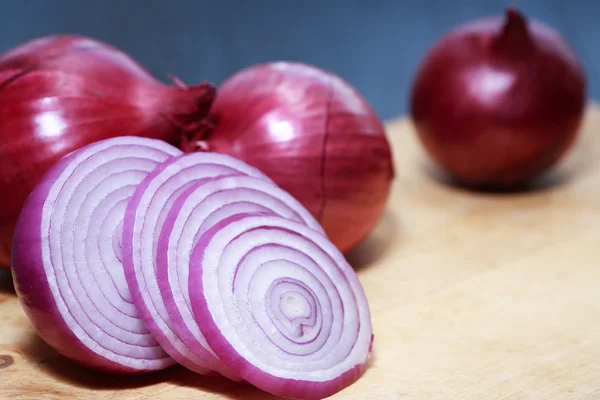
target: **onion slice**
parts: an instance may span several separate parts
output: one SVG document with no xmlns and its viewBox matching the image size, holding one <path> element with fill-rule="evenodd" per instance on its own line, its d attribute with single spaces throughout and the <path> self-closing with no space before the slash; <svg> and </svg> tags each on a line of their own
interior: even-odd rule
<svg viewBox="0 0 600 400">
<path fill-rule="evenodd" d="M 225 176 L 191 186 L 176 200 L 167 217 L 159 238 L 156 258 L 157 262 L 156 278 L 163 298 L 167 306 L 174 330 L 179 337 L 194 354 L 203 359 L 208 359 L 210 363 L 220 362 L 202 334 L 199 325 L 203 321 L 196 321 L 191 310 L 188 286 L 188 276 L 190 255 L 200 235 L 222 219 L 241 213 L 256 212 L 281 216 L 308 225 L 322 232 L 320 225 L 304 207 L 294 198 L 271 182 L 260 178 L 248 176 Z"/>
<path fill-rule="evenodd" d="M 119 137 L 94 143 L 71 153 L 50 169 L 28 198 L 19 217 L 15 232 L 12 263 L 15 285 L 23 305 L 40 336 L 60 353 L 81 363 L 98 369 L 121 373 L 137 373 L 162 369 L 175 363 L 149 332 L 131 301 L 131 295 L 124 276 L 122 264 L 121 233 L 126 205 L 140 182 L 162 162 L 182 152 L 163 141 L 132 137 Z"/>
<path fill-rule="evenodd" d="M 220 221 L 202 235 L 192 252 L 189 276 L 189 290 L 192 309 L 205 338 L 218 357 L 239 373 L 244 380 L 272 394 L 301 399 L 319 399 L 333 395 L 358 379 L 370 354 L 373 337 L 368 304 L 357 276 L 342 255 L 323 234 L 300 223 L 279 217 L 249 214 L 238 214 Z"/>
<path fill-rule="evenodd" d="M 219 220 L 233 212 L 255 211 L 257 206 L 267 213 L 271 208 L 286 216 L 310 223 L 313 227 L 319 227 L 318 222 L 290 195 L 283 191 L 257 170 L 240 161 L 228 156 L 209 153 L 191 153 L 169 160 L 159 167 L 142 182 L 129 204 L 126 215 L 123 241 L 126 254 L 124 258 L 125 270 L 135 303 L 148 327 L 168 353 L 181 364 L 194 371 L 205 374 L 213 370 L 233 380 L 240 380 L 238 376 L 215 356 L 207 345 L 189 309 L 189 302 L 181 303 L 183 298 L 179 291 L 170 289 L 173 282 L 180 286 L 177 278 L 167 282 L 166 264 L 167 250 L 166 244 L 175 225 L 180 228 L 190 212 L 196 217 L 194 226 L 188 225 L 184 236 L 172 243 L 174 247 L 181 241 L 187 244 L 182 254 L 178 247 L 168 248 L 175 251 L 175 257 L 171 254 L 173 260 L 189 259 L 189 254 L 198 236 L 198 231 L 205 222 Z M 162 260 L 163 276 L 160 276 L 157 260 Z M 181 277 L 187 295 L 187 275 Z M 185 304 L 183 311 L 174 312 L 179 304 Z M 182 270 L 187 273 L 188 266 L 184 261 Z M 188 323 L 192 326 L 193 332 L 186 328 Z M 188 321 L 183 322 L 182 313 Z"/>
</svg>

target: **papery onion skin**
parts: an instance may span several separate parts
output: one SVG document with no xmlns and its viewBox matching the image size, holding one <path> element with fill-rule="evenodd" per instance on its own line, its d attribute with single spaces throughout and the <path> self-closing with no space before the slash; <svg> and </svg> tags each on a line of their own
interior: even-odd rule
<svg viewBox="0 0 600 400">
<path fill-rule="evenodd" d="M 93 39 L 81 36 L 62 35 L 41 37 L 22 44 L 0 55 L 0 176 L 0 192 L 12 194 L 3 198 L 0 209 L 0 266 L 8 267 L 14 225 L 24 201 L 44 173 L 63 156 L 83 146 L 99 140 L 117 136 L 138 136 L 161 139 L 178 146 L 181 133 L 198 126 L 206 115 L 214 97 L 214 86 L 203 84 L 187 88 L 165 85 L 156 80 L 136 62 L 118 49 Z"/>
<path fill-rule="evenodd" d="M 321 224 L 332 242 L 343 252 L 348 252 L 367 236 L 379 221 L 384 211 L 394 174 L 392 155 L 383 124 L 363 97 L 346 82 L 334 74 L 309 65 L 292 62 L 273 62 L 246 68 L 225 81 L 219 88 L 211 113 L 214 128 L 208 133 L 196 136 L 185 150 L 196 148 L 233 155 L 258 168 L 303 204 Z"/>
<path fill-rule="evenodd" d="M 344 389 L 360 378 L 372 351 L 373 337 L 368 304 L 358 278 L 337 249 L 322 235 L 299 223 L 278 217 L 251 213 L 234 215 L 221 221 L 204 233 L 194 248 L 190 269 L 189 289 L 193 311 L 208 342 L 220 358 L 239 371 L 242 378 L 264 391 L 288 398 L 312 400 L 328 397 Z M 284 361 L 277 357 L 297 357 L 286 352 L 275 343 L 269 343 L 279 348 L 280 354 L 269 353 L 267 360 L 281 364 L 280 371 L 277 365 L 268 364 L 269 368 L 277 370 L 280 376 L 273 375 L 259 367 L 248 358 L 251 352 L 253 358 L 267 344 L 259 338 L 248 335 L 248 328 L 238 313 L 232 323 L 224 307 L 234 307 L 234 313 L 249 308 L 258 325 L 257 315 L 266 303 L 259 300 L 252 305 L 252 299 L 243 298 L 240 303 L 229 303 L 229 296 L 236 296 L 238 291 L 252 290 L 235 284 L 243 272 L 240 267 L 253 253 L 270 244 L 285 252 L 291 252 L 312 260 L 321 270 L 312 269 L 308 266 L 295 264 L 297 273 L 313 277 L 320 285 L 329 286 L 339 297 L 314 299 L 322 308 L 324 300 L 341 302 L 341 308 L 331 305 L 332 324 L 337 321 L 337 328 L 341 337 L 327 344 L 330 350 L 323 358 L 295 363 L 288 370 L 283 367 Z M 306 370 L 306 362 L 319 363 L 330 357 L 341 357 L 346 357 L 324 370 Z M 344 363 L 348 358 L 352 359 L 339 374 L 327 379 L 330 370 Z M 243 237 L 256 231 L 261 231 L 254 240 L 245 242 Z M 327 258 L 334 264 L 325 267 L 317 262 Z M 249 348 L 240 343 L 232 344 L 231 339 L 238 342 L 250 341 L 253 345 Z M 302 375 L 313 379 L 290 378 L 281 375 Z M 284 269 L 275 268 L 284 280 L 288 272 Z M 327 274 L 327 281 L 318 281 L 318 274 Z M 226 263 L 222 261 L 223 251 L 230 253 Z M 356 338 L 353 338 L 352 325 L 357 325 Z M 275 262 L 286 262 L 273 254 Z M 269 334 L 263 326 L 258 326 L 265 335 Z M 303 328 L 302 335 L 313 333 Z M 259 288 L 264 287 L 264 281 L 260 279 Z M 324 342 L 315 353 L 321 351 L 325 344 Z M 261 363 L 267 363 L 266 358 L 260 358 Z M 228 261 L 239 260 L 237 265 Z M 330 280 L 336 276 L 341 279 Z M 326 334 L 332 333 L 333 327 Z M 312 341 L 305 344 L 310 346 Z"/>
<path fill-rule="evenodd" d="M 64 157 L 44 174 L 43 178 L 28 197 L 19 216 L 15 230 L 15 238 L 12 250 L 12 272 L 15 288 L 24 310 L 41 338 L 61 354 L 81 364 L 97 370 L 121 374 L 139 374 L 168 367 L 174 363 L 165 353 L 155 364 L 161 364 L 156 368 L 139 368 L 123 365 L 102 356 L 92 350 L 80 340 L 65 320 L 57 304 L 55 290 L 59 290 L 61 298 L 66 295 L 61 290 L 56 277 L 50 278 L 44 261 L 43 242 L 49 240 L 50 232 L 42 232 L 45 206 L 53 208 L 53 204 L 47 204 L 49 195 L 57 181 L 76 161 L 78 166 L 87 158 L 77 161 L 86 150 L 88 155 L 93 153 L 90 149 L 104 147 L 104 143 L 119 141 L 118 145 L 147 145 L 152 142 L 151 148 L 165 154 L 160 156 L 166 159 L 179 153 L 176 148 L 158 140 L 131 138 L 118 138 L 111 141 L 100 141 L 80 149 Z M 134 157 L 136 153 L 132 147 L 129 156 Z M 85 237 L 76 237 L 77 240 L 85 240 Z M 69 313 L 78 312 L 70 309 Z M 69 303 L 63 306 L 69 308 Z"/>
<path fill-rule="evenodd" d="M 575 141 L 583 115 L 586 101 L 586 76 L 580 61 L 559 33 L 538 21 L 528 21 L 515 8 L 508 8 L 505 17 L 484 18 L 467 23 L 450 31 L 432 47 L 420 66 L 414 79 L 410 100 L 411 114 L 418 136 L 427 152 L 435 162 L 466 186 L 484 189 L 511 189 L 526 185 L 561 160 Z"/>
</svg>

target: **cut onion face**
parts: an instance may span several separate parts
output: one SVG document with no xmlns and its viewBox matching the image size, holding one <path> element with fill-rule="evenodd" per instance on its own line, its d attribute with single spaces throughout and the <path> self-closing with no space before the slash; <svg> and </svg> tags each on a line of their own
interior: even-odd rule
<svg viewBox="0 0 600 400">
<path fill-rule="evenodd" d="M 302 224 L 285 218 L 252 214 L 238 214 L 219 221 L 201 236 L 192 253 L 189 275 L 189 292 L 192 309 L 204 337 L 217 356 L 238 372 L 244 380 L 272 394 L 301 399 L 319 399 L 333 395 L 358 379 L 371 352 L 372 330 L 368 305 L 362 288 L 355 273 L 338 250 L 321 233 Z"/>
<path fill-rule="evenodd" d="M 257 170 L 229 156 L 207 153 L 192 153 L 167 161 L 146 178 L 133 196 L 126 213 L 123 243 L 126 254 L 124 260 L 126 275 L 135 303 L 149 328 L 167 352 L 182 365 L 199 373 L 217 372 L 233 380 L 240 380 L 239 376 L 216 357 L 202 336 L 189 308 L 189 296 L 180 293 L 179 287 L 183 286 L 187 295 L 187 274 L 189 254 L 203 227 L 212 224 L 231 213 L 261 210 L 265 212 L 277 212 L 318 227 L 318 222 L 294 199 L 283 191 Z M 196 218 L 187 224 L 189 215 Z M 176 235 L 171 234 L 176 226 Z M 179 247 L 180 241 L 186 245 Z M 175 269 L 178 264 L 181 271 Z"/>
<path fill-rule="evenodd" d="M 236 214 L 252 212 L 281 216 L 307 225 L 322 232 L 320 225 L 304 207 L 290 195 L 271 182 L 257 177 L 245 176 L 229 176 L 214 179 L 208 182 L 201 182 L 191 187 L 176 200 L 168 215 L 159 238 L 157 253 L 157 278 L 162 297 L 167 305 L 174 328 L 180 338 L 194 354 L 214 360 L 216 356 L 204 337 L 199 326 L 203 321 L 196 321 L 191 311 L 188 284 L 188 273 L 191 253 L 201 234 L 223 219 Z"/>
<path fill-rule="evenodd" d="M 138 373 L 162 369 L 174 363 L 147 329 L 132 301 L 122 266 L 121 234 L 126 206 L 139 183 L 162 162 L 181 153 L 178 149 L 159 140 L 128 137 L 120 137 L 94 143 L 72 153 L 64 158 L 49 171 L 29 197 L 21 212 L 15 232 L 12 261 L 15 284 L 23 305 L 40 336 L 63 355 L 94 368 L 121 373 Z"/>
<path fill-rule="evenodd" d="M 85 365 L 112 372 L 137 373 L 159 370 L 178 362 L 201 374 L 219 374 L 237 381 L 245 381 L 272 394 L 299 399 L 320 399 L 336 393 L 358 380 L 369 357 L 373 338 L 367 300 L 355 273 L 307 209 L 258 170 L 233 157 L 214 153 L 185 154 L 163 141 L 131 137 L 121 137 L 91 144 L 69 155 L 52 168 L 29 197 L 18 220 L 13 249 L 13 270 L 17 290 L 27 313 L 42 338 L 61 353 Z"/>
</svg>

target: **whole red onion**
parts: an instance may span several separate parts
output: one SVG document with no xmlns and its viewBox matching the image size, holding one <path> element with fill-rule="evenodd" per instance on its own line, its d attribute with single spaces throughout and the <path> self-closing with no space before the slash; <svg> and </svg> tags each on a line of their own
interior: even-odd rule
<svg viewBox="0 0 600 400">
<path fill-rule="evenodd" d="M 118 136 L 139 136 L 162 139 L 173 144 L 179 144 L 179 134 L 195 127 L 207 113 L 214 96 L 214 88 L 206 84 L 185 88 L 165 85 L 156 80 L 138 64 L 124 53 L 106 44 L 81 36 L 49 36 L 32 40 L 6 52 L 0 56 L 0 176 L 0 190 L 3 194 L 0 210 L 0 265 L 7 267 L 15 220 L 27 196 L 44 173 L 63 156 L 85 145 L 101 139 Z"/>
<path fill-rule="evenodd" d="M 558 32 L 539 22 L 526 20 L 516 9 L 509 8 L 504 19 L 497 17 L 476 20 L 453 29 L 432 48 L 417 72 L 412 90 L 411 112 L 418 135 L 427 151 L 436 162 L 466 185 L 479 188 L 512 188 L 526 184 L 559 161 L 574 141 L 583 115 L 586 99 L 586 82 L 584 70 L 576 56 Z"/>
<path fill-rule="evenodd" d="M 198 148 L 232 155 L 259 169 L 302 203 L 322 225 L 331 241 L 343 252 L 347 252 L 361 241 L 377 224 L 384 210 L 394 173 L 390 148 L 382 123 L 362 96 L 340 77 L 312 66 L 290 62 L 274 62 L 247 68 L 234 75 L 219 88 L 211 113 L 215 126 L 211 133 L 197 135 L 186 150 Z"/>
</svg>

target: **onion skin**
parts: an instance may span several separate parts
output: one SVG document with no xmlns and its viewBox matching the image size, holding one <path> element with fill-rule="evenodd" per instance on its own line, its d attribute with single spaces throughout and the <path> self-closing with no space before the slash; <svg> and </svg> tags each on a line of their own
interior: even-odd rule
<svg viewBox="0 0 600 400">
<path fill-rule="evenodd" d="M 586 100 L 586 81 L 585 72 L 576 56 L 558 32 L 536 21 L 528 21 L 515 9 L 509 8 L 504 19 L 499 17 L 476 20 L 453 29 L 430 50 L 416 74 L 411 95 L 411 113 L 418 136 L 427 152 L 436 163 L 466 186 L 484 189 L 511 189 L 525 185 L 557 163 L 568 152 L 576 138 L 583 116 Z"/>
<path fill-rule="evenodd" d="M 282 397 L 308 400 L 325 398 L 339 392 L 360 378 L 372 350 L 373 338 L 368 304 L 358 278 L 341 253 L 319 232 L 288 219 L 261 214 L 235 214 L 220 221 L 202 235 L 193 250 L 190 267 L 189 287 L 192 309 L 211 348 L 248 382 L 265 391 Z M 278 308 L 272 300 L 279 301 Z M 283 317 L 287 311 L 293 314 Z"/>
<path fill-rule="evenodd" d="M 187 88 L 165 85 L 156 80 L 136 62 L 119 50 L 90 38 L 66 35 L 41 37 L 22 44 L 0 55 L 0 179 L 0 191 L 12 194 L 3 198 L 0 210 L 0 266 L 9 267 L 11 240 L 16 219 L 26 198 L 45 172 L 65 155 L 83 146 L 102 139 L 119 136 L 137 136 L 161 139 L 178 146 L 182 132 L 196 128 L 206 115 L 214 97 L 214 87 L 204 84 Z"/>
<path fill-rule="evenodd" d="M 361 95 L 347 83 L 333 74 L 308 65 L 290 62 L 276 62 L 249 67 L 234 75 L 220 86 L 211 112 L 214 128 L 197 136 L 185 150 L 200 149 L 233 155 L 259 169 L 303 204 L 321 224 L 332 242 L 343 252 L 348 252 L 367 236 L 377 224 L 384 211 L 394 173 L 390 148 L 382 123 Z"/>
<path fill-rule="evenodd" d="M 95 143 L 84 147 L 65 157 L 49 170 L 27 199 L 17 221 L 12 252 L 12 273 L 17 294 L 26 313 L 41 338 L 61 354 L 79 363 L 98 370 L 123 374 L 138 374 L 165 368 L 175 363 L 158 345 L 143 326 L 136 325 L 136 330 L 128 333 L 127 340 L 119 341 L 112 333 L 125 329 L 126 325 L 113 321 L 113 331 L 105 331 L 99 324 L 100 318 L 88 314 L 83 301 L 91 304 L 87 307 L 95 307 L 91 314 L 100 314 L 99 305 L 106 306 L 107 293 L 100 290 L 95 273 L 89 270 L 91 261 L 87 258 L 86 243 L 94 226 L 104 224 L 108 218 L 91 222 L 94 214 L 90 215 L 90 222 L 85 231 L 77 231 L 74 227 L 81 226 L 81 207 L 93 197 L 92 191 L 109 179 L 119 179 L 119 189 L 133 190 L 130 184 L 134 172 L 136 179 L 145 172 L 138 168 L 142 163 L 147 171 L 165 160 L 180 153 L 178 149 L 158 140 L 121 137 Z M 57 205 L 70 205 L 71 198 L 64 191 L 79 191 L 82 187 L 85 192 L 85 201 L 59 216 L 56 210 Z M 128 164 L 121 175 L 113 175 L 115 170 L 106 175 L 106 166 L 120 158 Z M 67 217 L 73 217 L 73 241 L 66 239 L 62 236 Z M 83 263 L 74 263 L 76 251 L 84 254 L 86 258 Z M 87 171 L 82 165 L 93 160 L 99 167 Z M 93 281 L 94 292 L 90 294 L 82 280 Z M 122 151 L 118 158 L 113 156 L 117 148 L 127 148 L 126 156 Z M 106 281 L 115 284 L 111 275 L 104 271 Z M 115 314 L 122 316 L 126 313 L 124 309 L 116 308 Z M 108 193 L 95 191 L 96 195 L 108 196 L 118 190 Z M 121 354 L 112 348 L 117 340 Z M 136 156 L 141 162 L 128 166 Z M 126 300 L 121 296 L 116 302 L 123 304 Z M 112 353 L 108 357 L 100 354 L 104 351 Z M 94 336 L 103 338 L 104 342 L 97 341 Z M 89 320 L 90 324 L 86 326 L 81 322 Z M 94 178 L 89 178 L 89 173 L 95 173 Z M 120 267 L 118 264 L 103 267 Z M 64 249 L 72 252 L 67 256 Z M 143 358 L 148 354 L 154 358 Z M 47 224 L 48 231 L 43 230 Z"/>
</svg>

